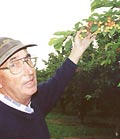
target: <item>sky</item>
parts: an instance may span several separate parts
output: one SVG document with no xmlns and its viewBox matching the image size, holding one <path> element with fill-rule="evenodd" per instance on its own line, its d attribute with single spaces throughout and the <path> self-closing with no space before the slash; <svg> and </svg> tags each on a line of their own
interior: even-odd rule
<svg viewBox="0 0 120 139">
<path fill-rule="evenodd" d="M 42 63 L 42 59 L 46 60 L 48 59 L 48 55 L 50 52 L 54 52 L 54 48 L 52 46 L 48 46 L 49 39 L 53 37 L 53 33 L 57 31 L 70 30 L 74 27 L 74 24 L 83 19 L 87 18 L 90 14 L 90 0 L 40 0 L 0 0 L 0 6 L 1 4 L 0 13 L 0 37 L 8 37 L 19 40 L 26 44 L 33 43 L 38 44 L 38 46 L 33 48 L 31 48 L 30 52 L 31 52 L 33 56 L 37 56 L 39 58 L 38 61 L 37 67 L 40 69 L 44 68 L 44 64 Z"/>
</svg>

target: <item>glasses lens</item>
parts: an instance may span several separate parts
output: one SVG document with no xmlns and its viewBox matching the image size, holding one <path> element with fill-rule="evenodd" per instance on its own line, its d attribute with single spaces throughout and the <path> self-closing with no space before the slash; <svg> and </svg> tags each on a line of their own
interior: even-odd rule
<svg viewBox="0 0 120 139">
<path fill-rule="evenodd" d="M 21 72 L 23 68 L 23 66 L 25 62 L 32 68 L 34 68 L 36 66 L 37 58 L 38 57 L 30 58 L 32 57 L 28 57 L 20 59 L 12 61 L 11 61 L 9 66 L 11 74 L 12 73 L 13 74 L 17 74 Z"/>
<path fill-rule="evenodd" d="M 25 62 L 32 68 L 34 68 L 36 66 L 37 58 L 38 57 L 30 58 L 30 57 L 26 59 L 25 59 L 24 63 Z"/>
<path fill-rule="evenodd" d="M 11 61 L 9 67 L 12 74 L 16 74 L 20 73 L 23 67 L 23 62 L 20 60 L 14 60 L 16 61 Z"/>
</svg>

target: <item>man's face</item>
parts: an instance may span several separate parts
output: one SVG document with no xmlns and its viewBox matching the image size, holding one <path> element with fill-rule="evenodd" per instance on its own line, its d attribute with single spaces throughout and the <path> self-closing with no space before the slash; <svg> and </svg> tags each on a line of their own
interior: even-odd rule
<svg viewBox="0 0 120 139">
<path fill-rule="evenodd" d="M 13 74 L 9 71 L 11 70 L 0 70 L 0 93 L 1 93 L 8 96 L 17 101 L 21 103 L 23 103 L 29 99 L 37 90 L 37 86 L 36 73 L 35 69 L 30 67 L 26 62 L 24 62 L 23 67 L 20 73 L 17 74 Z M 24 49 L 17 52 L 8 59 L 1 67 L 7 67 L 9 63 L 10 60 L 12 59 L 16 60 L 27 56 L 28 54 L 27 50 L 25 49 Z"/>
</svg>

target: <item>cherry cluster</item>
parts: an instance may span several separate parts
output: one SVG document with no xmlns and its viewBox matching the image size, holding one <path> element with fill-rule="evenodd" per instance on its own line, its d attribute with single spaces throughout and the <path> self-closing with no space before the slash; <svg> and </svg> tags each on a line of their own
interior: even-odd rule
<svg viewBox="0 0 120 139">
<path fill-rule="evenodd" d="M 115 30 L 119 29 L 118 30 L 120 29 L 120 25 L 118 24 L 114 21 L 113 21 L 111 17 L 107 17 L 106 21 L 102 22 L 103 21 L 89 21 L 86 26 L 83 26 L 81 32 L 80 36 L 78 36 L 82 39 L 86 36 L 88 32 L 92 32 L 91 33 L 96 35 L 100 33 L 108 33 L 112 31 L 110 30 L 117 29 Z"/>
</svg>

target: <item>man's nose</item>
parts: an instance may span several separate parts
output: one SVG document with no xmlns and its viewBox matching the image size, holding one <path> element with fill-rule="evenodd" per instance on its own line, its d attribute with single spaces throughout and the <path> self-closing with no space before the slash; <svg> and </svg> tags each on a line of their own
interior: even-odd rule
<svg viewBox="0 0 120 139">
<path fill-rule="evenodd" d="M 25 60 L 24 65 L 24 69 L 23 70 L 30 74 L 33 74 L 35 69 L 31 67 L 30 66 Z"/>
</svg>

